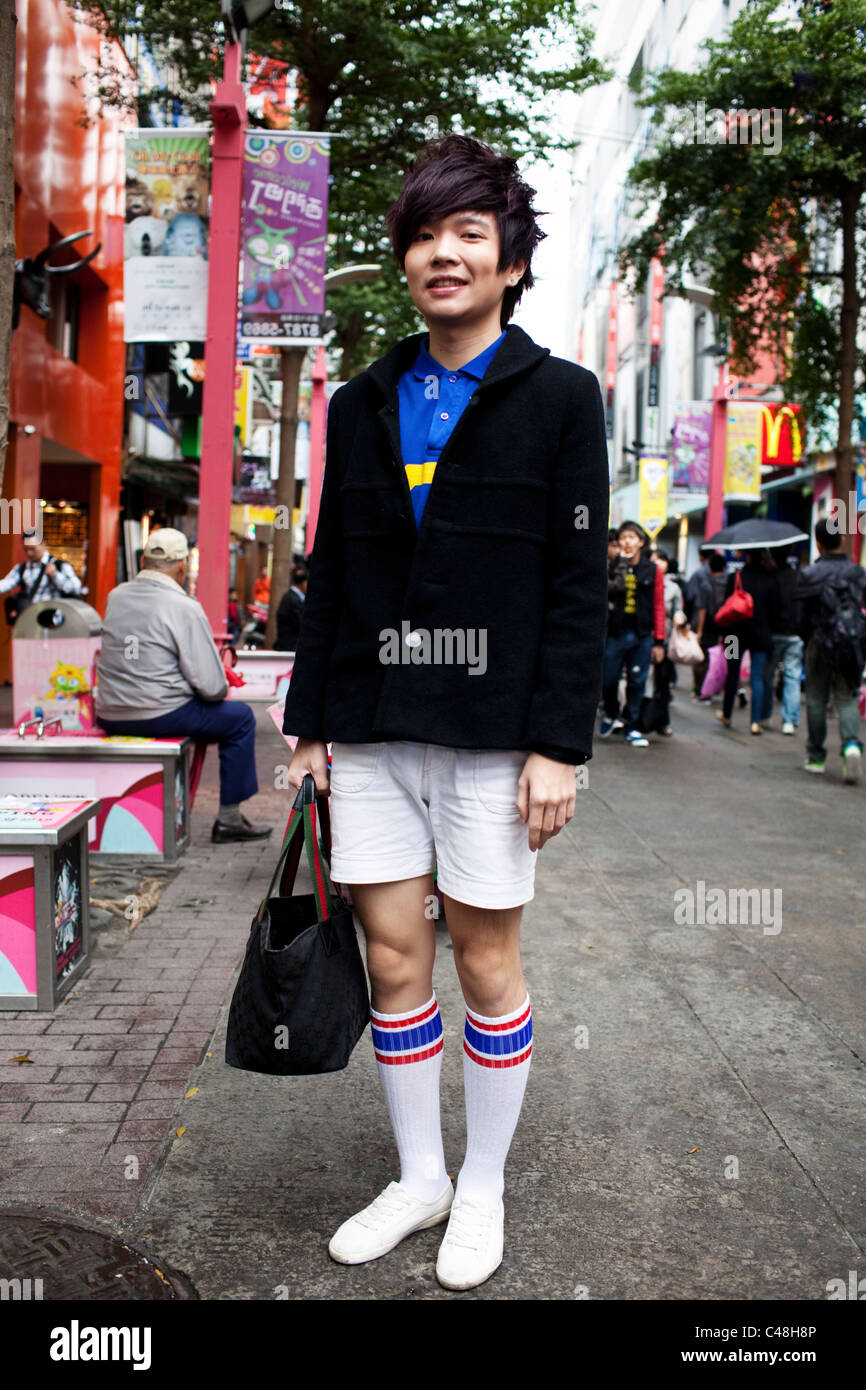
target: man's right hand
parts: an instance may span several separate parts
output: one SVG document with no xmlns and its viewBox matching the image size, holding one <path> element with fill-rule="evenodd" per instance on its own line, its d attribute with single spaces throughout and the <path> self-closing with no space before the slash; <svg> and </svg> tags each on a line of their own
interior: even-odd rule
<svg viewBox="0 0 866 1390">
<path fill-rule="evenodd" d="M 330 790 L 327 751 L 327 743 L 308 739 L 299 738 L 288 771 L 288 782 L 295 792 L 301 788 L 305 774 L 309 773 L 313 775 L 317 792 L 328 795 Z"/>
</svg>

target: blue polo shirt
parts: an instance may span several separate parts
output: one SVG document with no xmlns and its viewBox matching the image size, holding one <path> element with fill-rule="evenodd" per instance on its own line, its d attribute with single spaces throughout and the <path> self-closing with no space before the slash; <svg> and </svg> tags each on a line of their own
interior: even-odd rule
<svg viewBox="0 0 866 1390">
<path fill-rule="evenodd" d="M 439 457 L 457 421 L 506 335 L 504 330 L 486 350 L 459 369 L 447 369 L 431 357 L 424 342 L 421 346 L 415 364 L 400 377 L 398 383 L 399 418 L 402 454 L 409 486 L 416 526 L 419 527 Z"/>
</svg>

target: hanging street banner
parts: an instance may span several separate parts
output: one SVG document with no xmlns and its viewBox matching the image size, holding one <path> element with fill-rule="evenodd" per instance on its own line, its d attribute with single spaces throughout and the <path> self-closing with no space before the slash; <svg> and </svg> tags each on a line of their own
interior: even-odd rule
<svg viewBox="0 0 866 1390">
<path fill-rule="evenodd" d="M 606 387 L 605 404 L 606 438 L 611 441 L 614 437 L 614 409 L 617 367 L 618 288 L 618 283 L 614 280 L 610 284 L 609 299 L 607 341 L 606 362 Z"/>
<path fill-rule="evenodd" d="M 671 495 L 676 496 L 707 496 L 709 487 L 712 420 L 713 405 L 708 400 L 676 403 L 673 430 L 673 464 L 671 484 Z"/>
<path fill-rule="evenodd" d="M 650 286 L 650 358 L 647 403 L 649 408 L 659 407 L 659 385 L 660 351 L 662 340 L 663 316 L 662 298 L 664 289 L 664 268 L 661 260 L 656 256 L 651 263 Z"/>
<path fill-rule="evenodd" d="M 725 453 L 723 481 L 723 496 L 725 501 L 759 501 L 760 497 L 763 414 L 764 407 L 760 403 L 732 401 L 727 406 Z"/>
<path fill-rule="evenodd" d="M 639 522 L 652 539 L 664 528 L 667 515 L 667 480 L 668 462 L 667 457 L 654 454 L 641 455 L 639 466 Z"/>
<path fill-rule="evenodd" d="M 126 132 L 126 215 L 124 241 L 124 337 L 126 342 L 156 342 L 203 341 L 206 337 L 210 176 L 209 131 L 141 129 Z"/>
<path fill-rule="evenodd" d="M 326 137 L 283 132 L 253 131 L 246 133 L 242 225 L 242 296 L 240 341 L 289 345 L 320 340 L 325 298 L 324 283 L 326 252 L 329 144 Z"/>
</svg>

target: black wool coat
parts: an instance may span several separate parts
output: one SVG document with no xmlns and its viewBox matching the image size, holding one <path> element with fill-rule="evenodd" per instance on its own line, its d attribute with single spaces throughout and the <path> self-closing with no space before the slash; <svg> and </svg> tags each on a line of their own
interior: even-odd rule
<svg viewBox="0 0 866 1390">
<path fill-rule="evenodd" d="M 416 528 L 401 449 L 396 382 L 413 363 L 425 334 L 412 335 L 335 393 L 329 404 L 325 474 L 301 632 L 285 708 L 283 732 L 320 741 L 362 742 L 400 739 L 464 748 L 534 750 L 575 765 L 589 758 L 601 680 L 607 613 L 607 548 L 609 477 L 603 406 L 598 381 L 590 371 L 552 355 L 512 324 L 441 453 L 420 526 Z"/>
</svg>

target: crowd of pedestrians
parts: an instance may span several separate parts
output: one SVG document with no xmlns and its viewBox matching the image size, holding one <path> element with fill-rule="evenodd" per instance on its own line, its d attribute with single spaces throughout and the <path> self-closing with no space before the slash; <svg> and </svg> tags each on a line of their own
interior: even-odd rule
<svg viewBox="0 0 866 1390">
<path fill-rule="evenodd" d="M 604 740 L 620 729 L 631 747 L 648 747 L 648 733 L 671 737 L 670 704 L 677 681 L 677 662 L 692 665 L 694 699 L 707 703 L 720 693 L 723 700 L 715 715 L 725 728 L 733 728 L 735 706 L 749 704 L 743 685 L 750 683 L 750 734 L 760 736 L 771 724 L 775 692 L 780 696 L 781 734 L 797 733 L 804 692 L 808 732 L 805 771 L 821 774 L 827 762 L 827 708 L 838 712 L 843 775 L 845 782 L 859 782 L 863 745 L 860 738 L 861 685 L 866 661 L 866 570 L 845 555 L 841 533 L 823 518 L 814 528 L 819 557 L 816 563 L 800 568 L 792 545 L 750 545 L 729 562 L 719 551 L 705 552 L 697 569 L 683 586 L 675 560 L 660 550 L 650 555 L 648 535 L 636 522 L 625 522 L 608 536 L 608 625 L 599 734 Z M 675 632 L 695 636 L 690 645 L 672 637 Z M 645 693 L 652 668 L 653 694 Z"/>
</svg>

